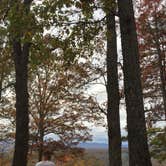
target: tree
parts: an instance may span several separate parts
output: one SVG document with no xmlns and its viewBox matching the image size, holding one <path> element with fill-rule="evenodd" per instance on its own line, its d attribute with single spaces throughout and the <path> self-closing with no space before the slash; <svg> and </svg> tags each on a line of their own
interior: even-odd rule
<svg viewBox="0 0 166 166">
<path fill-rule="evenodd" d="M 110 5 L 111 5 L 109 10 L 107 12 L 107 92 L 108 100 L 107 117 L 108 129 L 109 149 L 109 158 L 110 166 L 120 166 L 122 165 L 121 154 L 121 134 L 120 127 L 119 106 L 120 98 L 119 94 L 118 75 L 117 50 L 116 28 L 115 17 L 116 8 L 116 4 L 115 1 L 111 1 Z"/>
<path fill-rule="evenodd" d="M 81 141 L 84 141 L 90 138 L 89 129 L 81 122 L 92 120 L 100 121 L 101 117 L 99 119 L 99 112 L 97 111 L 98 107 L 94 100 L 86 94 L 83 87 L 89 83 L 94 81 L 98 72 L 93 70 L 92 69 L 91 61 L 89 61 L 87 57 L 79 59 L 79 57 L 72 60 L 69 58 L 75 56 L 75 51 L 77 54 L 77 48 L 73 49 L 68 38 L 64 39 L 58 38 L 53 34 L 46 34 L 45 36 L 41 35 L 36 37 L 37 39 L 35 43 L 31 48 L 30 64 L 31 68 L 30 76 L 29 89 L 31 95 L 30 100 L 30 109 L 31 117 L 30 124 L 31 136 L 35 138 L 39 144 L 39 160 L 41 160 L 42 153 L 43 149 L 44 140 L 44 136 L 50 133 L 54 133 L 66 144 L 71 146 L 73 142 L 77 143 Z M 82 59 L 83 62 L 79 61 Z M 68 51 L 65 49 L 68 48 Z"/>
<path fill-rule="evenodd" d="M 150 127 L 158 121 L 164 120 L 166 109 L 166 90 L 165 85 L 166 79 L 165 62 L 166 64 L 165 55 L 165 31 L 164 24 L 165 14 L 164 16 L 165 7 L 161 0 L 156 1 L 141 1 L 137 8 L 140 14 L 137 20 L 137 25 L 139 44 L 140 55 L 142 74 L 142 79 L 144 96 L 147 107 L 147 114 L 148 126 Z M 150 103 L 150 107 L 148 106 Z"/>
<path fill-rule="evenodd" d="M 0 102 L 3 102 L 4 95 L 3 95 L 8 87 L 14 86 L 13 85 L 13 81 L 12 83 L 11 75 L 13 75 L 13 60 L 12 62 L 10 51 L 11 53 L 11 46 L 9 45 L 9 41 L 7 37 L 7 31 L 6 27 L 0 26 L 0 62 L 1 60 L 0 69 Z M 2 20 L 1 24 L 5 23 Z"/>
<path fill-rule="evenodd" d="M 120 22 L 121 39 L 122 47 L 123 60 L 124 78 L 124 84 L 127 115 L 128 140 L 129 142 L 129 164 L 132 166 L 143 166 L 141 165 L 151 166 L 150 156 L 148 148 L 147 139 L 146 126 L 145 122 L 144 109 L 142 93 L 141 81 L 140 78 L 139 55 L 137 38 L 135 22 L 133 7 L 132 0 L 118 0 L 118 3 Z"/>
<path fill-rule="evenodd" d="M 60 34 L 59 38 L 63 37 L 60 43 L 58 39 L 58 41 L 53 43 L 54 45 L 51 51 L 56 51 L 59 47 L 64 53 L 63 57 L 66 61 L 66 66 L 74 62 L 74 58 L 85 53 L 80 51 L 80 47 L 83 47 L 82 43 L 85 42 L 84 48 L 86 49 L 86 55 L 92 54 L 89 51 L 89 42 L 90 40 L 86 40 L 92 36 L 85 37 L 87 36 L 90 28 L 89 27 L 85 30 L 86 27 L 83 21 L 78 22 L 83 28 L 83 32 L 82 29 L 80 34 L 79 31 L 80 28 L 76 29 L 72 28 L 75 30 L 74 33 L 70 33 L 70 29 L 66 28 L 68 25 L 65 21 L 69 19 L 67 15 L 71 10 L 67 9 L 65 18 L 61 16 L 64 14 L 62 8 L 68 7 L 70 8 L 76 2 L 72 1 L 67 1 L 63 2 L 59 1 L 54 3 L 50 5 L 47 1 L 43 1 L 41 6 L 32 6 L 30 11 L 31 0 L 26 0 L 22 1 L 10 1 L 8 2 L 4 1 L 5 13 L 2 18 L 5 19 L 8 32 L 13 49 L 13 53 L 12 53 L 14 61 L 16 74 L 16 82 L 15 86 L 16 94 L 16 132 L 15 151 L 14 156 L 13 165 L 26 165 L 27 159 L 26 159 L 28 148 L 28 143 L 27 145 L 28 137 L 28 92 L 27 88 L 28 74 L 28 65 L 29 55 L 33 57 L 33 52 L 30 52 L 30 46 L 32 45 L 40 48 L 40 43 L 34 43 L 35 39 L 42 36 L 45 29 L 49 29 L 56 25 L 60 29 L 65 27 L 65 34 L 63 33 Z M 76 43 L 72 41 L 76 35 L 79 42 Z M 69 40 L 63 36 L 70 36 Z M 88 12 L 83 8 L 84 14 Z M 34 33 L 36 34 L 36 29 L 39 30 L 36 36 Z M 34 15 L 34 11 L 36 15 L 36 21 Z M 3 7 L 1 13 L 3 13 L 4 9 Z M 18 157 L 21 157 L 22 160 L 19 160 Z M 83 36 L 83 39 L 78 36 Z M 95 26 L 92 27 L 96 30 Z M 91 18 L 91 15 L 87 16 Z M 73 24 L 69 22 L 69 25 Z M 72 46 L 72 48 L 66 46 Z M 73 47 L 75 49 L 73 52 Z M 57 11 L 59 12 L 57 15 Z M 37 23 L 37 25 L 33 26 Z M 57 39 L 56 37 L 54 41 Z M 34 57 L 34 61 L 36 60 Z M 64 30 L 61 31 L 64 32 Z"/>
<path fill-rule="evenodd" d="M 151 156 L 159 161 L 159 162 L 163 162 L 164 163 L 166 159 L 166 154 L 165 150 L 166 138 L 165 134 L 166 128 L 150 128 L 148 131 L 148 135 L 149 143 L 151 147 Z"/>
<path fill-rule="evenodd" d="M 83 92 L 83 87 L 86 82 L 91 78 L 88 72 L 87 64 L 79 63 L 66 67 L 63 63 L 61 59 L 54 58 L 54 60 L 51 58 L 47 58 L 44 62 L 35 69 L 36 70 L 32 69 L 31 80 L 29 84 L 30 100 L 30 131 L 32 136 L 36 139 L 35 144 L 37 143 L 39 146 L 39 160 L 41 160 L 43 150 L 44 142 L 44 137 L 48 134 L 53 133 L 59 137 L 62 142 L 66 145 L 70 147 L 74 144 L 77 144 L 81 141 L 85 141 L 91 138 L 88 127 L 84 123 L 89 121 L 90 122 L 94 121 L 98 122 L 102 119 L 99 113 L 97 105 L 93 99 Z"/>
<path fill-rule="evenodd" d="M 155 125 L 164 120 L 165 112 L 165 100 L 166 102 L 165 96 L 166 92 L 165 91 L 165 62 L 166 64 L 165 57 L 165 27 L 164 29 L 165 21 L 165 8 L 164 4 L 162 0 L 156 1 L 140 1 L 137 7 L 140 14 L 137 19 L 137 25 L 139 44 L 140 55 L 142 74 L 143 91 L 146 111 L 146 120 L 148 131 L 148 138 L 150 146 L 151 156 L 161 161 L 165 160 L 164 145 L 165 147 L 165 130 L 164 126 L 160 127 L 160 128 Z"/>
<path fill-rule="evenodd" d="M 14 156 L 12 165 L 15 166 L 25 166 L 27 165 L 28 143 L 29 136 L 28 127 L 29 120 L 28 109 L 28 89 L 27 85 L 28 81 L 28 62 L 29 54 L 30 42 L 29 31 L 31 30 L 30 25 L 32 15 L 30 15 L 30 5 L 32 1 L 33 0 L 24 0 L 23 2 L 19 1 L 15 1 L 9 2 L 10 8 L 10 10 L 8 14 L 9 26 L 10 39 L 12 43 L 13 51 L 13 56 L 15 68 L 15 75 L 16 81 L 15 85 L 16 99 L 16 126 L 15 147 Z"/>
</svg>

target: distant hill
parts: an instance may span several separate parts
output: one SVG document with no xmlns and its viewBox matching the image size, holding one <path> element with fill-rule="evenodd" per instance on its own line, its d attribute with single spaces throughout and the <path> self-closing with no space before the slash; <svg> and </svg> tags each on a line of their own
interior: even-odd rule
<svg viewBox="0 0 166 166">
<path fill-rule="evenodd" d="M 7 141 L 1 141 L 0 144 L 0 153 L 3 153 L 9 151 L 9 150 L 14 148 L 14 142 L 9 140 Z"/>
<path fill-rule="evenodd" d="M 81 143 L 77 146 L 79 147 L 87 149 L 108 149 L 108 144 L 104 143 L 90 142 L 84 142 L 86 143 Z M 14 148 L 14 141 L 1 141 L 0 144 L 0 153 L 5 152 L 9 150 Z M 128 147 L 128 143 L 126 142 L 122 142 L 122 148 L 126 148 Z"/>
<path fill-rule="evenodd" d="M 108 144 L 104 143 L 89 142 L 87 143 L 80 143 L 78 146 L 82 148 L 89 149 L 108 149 Z M 128 143 L 126 142 L 122 142 L 122 148 L 127 148 L 128 147 Z"/>
</svg>

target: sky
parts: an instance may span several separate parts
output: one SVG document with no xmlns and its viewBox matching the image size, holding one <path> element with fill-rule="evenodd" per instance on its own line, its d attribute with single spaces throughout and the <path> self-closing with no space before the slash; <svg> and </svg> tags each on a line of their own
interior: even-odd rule
<svg viewBox="0 0 166 166">
<path fill-rule="evenodd" d="M 91 134 L 93 135 L 92 139 L 92 143 L 108 143 L 107 131 L 106 127 L 98 126 L 97 126 L 92 123 L 91 125 L 89 122 L 88 126 L 91 130 Z M 106 101 L 107 97 L 106 90 L 104 85 L 97 84 L 92 86 L 88 89 L 88 93 L 96 97 L 98 102 L 101 103 L 105 101 Z M 121 135 L 126 137 L 127 133 L 124 128 L 126 127 L 126 113 L 124 105 L 120 105 L 120 114 L 121 130 Z M 46 138 L 53 138 L 58 139 L 54 134 L 50 134 L 45 137 Z M 106 123 L 106 118 L 105 121 Z"/>
<path fill-rule="evenodd" d="M 92 125 L 90 128 L 92 129 L 93 138 L 93 142 L 102 143 L 106 143 L 108 142 L 107 131 L 105 127 L 99 126 L 95 127 L 97 126 Z M 89 93 L 90 94 L 96 97 L 98 102 L 101 103 L 107 100 L 107 96 L 106 89 L 104 85 L 97 84 L 92 86 L 91 87 L 88 91 Z M 122 136 L 126 136 L 127 134 L 126 130 L 124 129 L 126 126 L 126 112 L 125 108 L 124 101 L 121 101 L 120 108 L 120 118 L 121 130 L 121 134 Z M 118 61 L 122 63 L 122 58 L 121 43 L 120 34 L 119 36 L 120 29 L 118 25 L 117 28 L 117 47 L 118 57 Z M 119 87 L 122 87 L 123 85 L 123 81 L 120 81 L 119 83 Z"/>
<path fill-rule="evenodd" d="M 93 141 L 91 142 L 103 143 L 107 143 L 108 141 L 107 135 L 107 131 L 105 127 L 99 126 L 94 126 L 93 124 L 89 124 L 90 129 L 91 127 L 93 137 Z M 96 97 L 98 102 L 101 103 L 107 100 L 107 97 L 106 90 L 105 86 L 97 84 L 92 86 L 88 89 L 88 93 L 91 94 Z M 126 135 L 126 130 L 125 132 L 124 128 L 126 125 L 126 115 L 124 106 L 120 106 L 120 115 L 121 127 L 121 131 L 122 135 Z M 103 14 L 102 10 L 100 10 L 94 13 L 94 18 L 98 18 L 103 17 L 104 14 Z M 121 57 L 120 37 L 118 36 L 117 40 L 119 59 L 121 59 L 122 55 Z M 55 135 L 51 134 L 46 138 L 53 137 L 55 137 Z M 55 28 L 53 28 L 54 32 L 51 33 L 57 34 L 56 33 Z M 47 32 L 48 34 L 48 31 Z"/>
<path fill-rule="evenodd" d="M 93 138 L 93 142 L 102 143 L 106 143 L 108 142 L 107 131 L 105 127 L 99 126 L 90 125 L 90 127 L 92 130 Z M 89 89 L 89 93 L 96 96 L 98 102 L 101 103 L 105 101 L 106 101 L 107 97 L 105 86 L 98 84 L 93 86 Z M 127 133 L 126 132 L 124 128 L 126 127 L 126 113 L 124 105 L 120 105 L 120 116 L 121 130 L 121 134 L 122 136 L 126 136 Z"/>
<path fill-rule="evenodd" d="M 99 126 L 94 126 L 93 124 L 89 124 L 89 127 L 92 131 L 93 138 L 92 142 L 102 143 L 106 143 L 108 142 L 107 131 L 105 127 Z M 100 84 L 96 84 L 89 87 L 87 91 L 89 95 L 95 96 L 98 102 L 101 103 L 107 100 L 107 95 L 105 86 Z M 123 105 L 124 106 L 120 105 L 120 115 L 121 131 L 121 135 L 126 137 L 127 133 L 124 128 L 126 127 L 126 114 L 124 104 Z M 118 61 L 121 62 L 122 62 L 121 44 L 119 32 L 119 27 L 117 27 L 117 43 Z M 96 13 L 95 12 L 96 17 L 103 15 L 104 14 L 100 11 Z M 55 33 L 56 32 L 55 30 L 57 29 L 53 28 L 51 31 L 51 33 Z M 122 87 L 123 82 L 122 81 L 118 84 Z M 105 61 L 105 55 L 104 58 L 101 60 L 104 61 Z M 96 62 L 96 63 L 100 63 L 101 62 Z M 104 82 L 103 80 L 100 81 Z M 48 32 L 49 31 L 45 32 L 48 33 Z M 124 101 L 122 102 L 124 103 Z M 55 137 L 54 135 L 53 137 Z M 105 121 L 106 123 L 106 120 Z M 52 138 L 52 135 L 51 136 Z"/>
<path fill-rule="evenodd" d="M 108 141 L 106 128 L 101 126 L 94 126 L 93 124 L 89 124 L 90 129 L 91 128 L 93 136 L 93 141 L 91 142 L 103 143 L 107 143 Z M 96 97 L 98 102 L 101 103 L 107 100 L 106 87 L 102 85 L 97 84 L 92 86 L 88 89 L 88 93 Z M 126 127 L 126 113 L 124 104 L 122 105 L 121 103 L 120 108 L 120 115 L 121 131 L 121 135 L 124 136 L 127 134 L 127 133 L 124 128 Z M 121 45 L 119 33 L 118 33 L 117 39 L 118 53 L 118 60 L 121 61 L 122 61 L 121 49 Z M 104 15 L 103 11 L 101 10 L 99 10 L 94 13 L 94 17 L 95 19 L 99 19 L 103 17 Z M 52 29 L 54 30 L 50 30 L 52 34 L 53 33 L 55 34 L 57 33 L 55 28 Z M 72 15 L 70 19 L 73 20 L 77 19 L 76 15 L 74 18 Z M 50 135 L 46 137 L 55 137 L 54 135 L 50 134 Z M 120 86 L 122 86 L 122 84 L 124 83 L 120 82 Z M 40 1 L 36 0 L 36 2 L 41 3 Z M 117 30 L 119 32 L 119 26 Z M 47 31 L 46 31 L 47 33 L 49 32 Z"/>
</svg>

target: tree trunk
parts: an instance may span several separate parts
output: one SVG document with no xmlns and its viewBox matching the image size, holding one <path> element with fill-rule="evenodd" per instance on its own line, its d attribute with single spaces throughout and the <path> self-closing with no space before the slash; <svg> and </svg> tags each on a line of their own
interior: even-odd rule
<svg viewBox="0 0 166 166">
<path fill-rule="evenodd" d="M 42 160 L 43 152 L 43 145 L 44 141 L 43 143 L 44 135 L 42 128 L 39 132 L 40 133 L 39 138 L 39 144 L 38 157 L 38 161 L 41 161 Z"/>
<path fill-rule="evenodd" d="M 120 22 L 121 38 L 124 68 L 124 77 L 125 95 L 127 114 L 128 142 L 129 140 L 129 165 L 132 166 L 151 166 L 151 163 L 150 156 L 148 148 L 146 128 L 144 110 L 142 91 L 140 76 L 139 56 L 136 29 L 134 15 L 132 0 L 118 0 L 118 2 Z"/>
<path fill-rule="evenodd" d="M 0 101 L 1 103 L 2 96 L 3 86 L 3 82 L 5 73 L 3 69 L 1 69 L 0 78 Z"/>
<path fill-rule="evenodd" d="M 28 63 L 29 53 L 30 43 L 28 42 L 25 43 L 21 43 L 21 38 L 23 37 L 18 35 L 16 38 L 16 34 L 14 34 L 10 33 L 13 38 L 13 55 L 15 67 L 16 82 L 15 86 L 16 98 L 16 126 L 15 145 L 14 156 L 12 166 L 26 166 L 27 164 L 28 148 L 29 132 L 29 128 L 28 123 L 29 123 L 28 102 Z M 31 1 L 33 0 L 24 0 L 24 9 L 27 15 L 29 13 L 30 5 Z M 11 3 L 14 5 L 19 2 L 12 1 Z M 19 29 L 15 29 L 18 31 L 19 33 Z"/>
<path fill-rule="evenodd" d="M 115 16 L 110 13 L 114 13 L 114 9 L 112 9 L 113 11 L 107 14 L 107 93 L 108 99 L 107 118 L 108 125 L 109 153 L 109 165 L 112 166 L 120 166 L 122 165 L 121 156 L 121 137 L 120 126 L 119 107 L 119 99 L 120 101 L 119 92 L 118 77 L 117 58 L 117 46 L 116 35 Z"/>
<path fill-rule="evenodd" d="M 28 76 L 28 64 L 29 48 L 29 44 L 24 44 L 23 48 L 21 48 L 21 44 L 20 41 L 14 41 L 13 44 L 14 54 L 14 58 L 16 77 L 16 83 L 15 87 L 16 95 L 16 127 L 15 146 L 14 157 L 13 162 L 13 166 L 26 166 L 27 164 L 28 144 L 29 135 L 28 128 L 29 117 L 28 116 L 28 90 L 27 86 Z"/>
</svg>

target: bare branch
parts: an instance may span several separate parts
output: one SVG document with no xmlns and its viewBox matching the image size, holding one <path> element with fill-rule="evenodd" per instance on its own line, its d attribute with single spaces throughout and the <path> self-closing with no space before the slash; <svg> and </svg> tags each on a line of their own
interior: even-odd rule
<svg viewBox="0 0 166 166">
<path fill-rule="evenodd" d="M 15 86 L 15 82 L 12 82 L 10 83 L 4 87 L 0 89 L 0 93 L 1 92 L 13 86 Z"/>
</svg>

